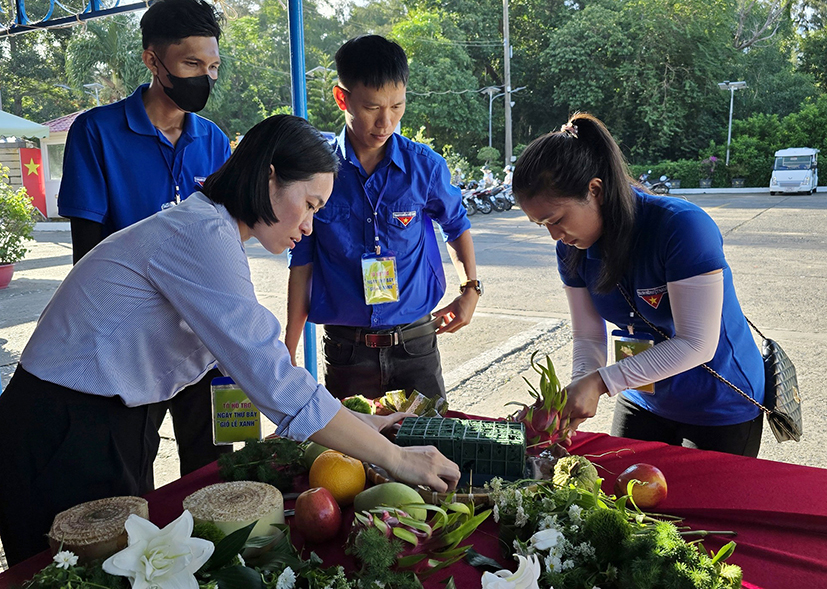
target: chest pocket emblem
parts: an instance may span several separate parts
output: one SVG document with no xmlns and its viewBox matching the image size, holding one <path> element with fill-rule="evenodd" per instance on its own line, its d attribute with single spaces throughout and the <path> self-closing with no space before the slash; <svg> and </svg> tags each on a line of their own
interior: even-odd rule
<svg viewBox="0 0 827 589">
<path fill-rule="evenodd" d="M 197 186 L 202 187 L 203 187 L 206 177 L 198 176 L 194 176 L 194 182 Z"/>
<path fill-rule="evenodd" d="M 654 309 L 658 308 L 664 295 L 667 293 L 667 285 L 646 289 L 637 289 L 636 293 L 640 298 Z"/>
<path fill-rule="evenodd" d="M 407 212 L 393 212 L 392 214 L 393 218 L 397 220 L 403 224 L 406 228 L 410 222 L 416 217 L 416 211 L 409 211 Z"/>
</svg>

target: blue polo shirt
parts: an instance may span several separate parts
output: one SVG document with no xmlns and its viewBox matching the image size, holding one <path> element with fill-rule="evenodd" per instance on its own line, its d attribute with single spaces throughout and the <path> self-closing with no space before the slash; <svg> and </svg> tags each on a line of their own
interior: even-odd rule
<svg viewBox="0 0 827 589">
<path fill-rule="evenodd" d="M 763 402 L 764 392 L 763 361 L 743 314 L 734 289 L 731 270 L 724 257 L 722 236 L 714 220 L 698 206 L 678 198 L 654 196 L 636 191 L 637 208 L 634 242 L 629 268 L 620 282 L 634 302 L 639 313 L 671 337 L 676 334 L 666 284 L 722 268 L 724 280 L 724 294 L 719 343 L 714 356 L 708 365 L 759 402 Z M 656 383 L 654 395 L 627 390 L 623 394 L 636 404 L 662 417 L 694 425 L 732 425 L 756 418 L 760 410 L 699 366 Z M 588 288 L 598 313 L 607 321 L 626 331 L 631 309 L 617 288 L 603 296 L 594 292 L 601 266 L 600 241 L 588 249 L 575 273 L 568 270 L 564 261 L 569 246 L 557 242 L 558 268 L 563 281 L 567 286 Z M 633 321 L 635 332 L 650 332 L 657 342 L 664 340 L 636 316 Z"/>
<path fill-rule="evenodd" d="M 131 225 L 160 211 L 164 204 L 175 200 L 177 184 L 181 200 L 198 190 L 206 177 L 218 169 L 230 155 L 229 141 L 222 131 L 212 122 L 192 113 L 186 113 L 182 134 L 174 147 L 149 120 L 141 96 L 149 85 L 142 85 L 126 99 L 93 109 L 77 117 L 70 129 L 65 149 L 64 168 L 58 199 L 60 216 L 80 218 L 103 224 L 103 237 Z"/>
<path fill-rule="evenodd" d="M 446 240 L 453 241 L 470 228 L 459 189 L 450 184 L 450 174 L 445 160 L 428 147 L 396 134 L 389 137 L 384 158 L 370 176 L 366 173 L 352 149 L 345 129 L 333 142 L 342 164 L 330 199 L 314 218 L 313 234 L 303 238 L 290 253 L 290 267 L 313 264 L 309 321 L 319 324 L 356 326 L 383 329 L 412 322 L 431 312 L 444 295 L 446 283 L 433 221 L 439 224 Z M 400 300 L 396 302 L 369 306 L 365 303 L 361 265 L 362 255 L 373 252 L 377 232 L 383 255 L 392 251 L 396 258 Z"/>
</svg>

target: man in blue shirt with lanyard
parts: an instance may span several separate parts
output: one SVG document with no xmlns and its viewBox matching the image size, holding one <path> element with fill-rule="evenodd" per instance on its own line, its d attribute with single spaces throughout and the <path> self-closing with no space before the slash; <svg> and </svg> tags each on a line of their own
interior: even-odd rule
<svg viewBox="0 0 827 589">
<path fill-rule="evenodd" d="M 106 237 L 184 199 L 200 188 L 205 178 L 218 169 L 230 155 L 229 140 L 214 123 L 194 114 L 204 108 L 218 73 L 220 62 L 218 42 L 221 33 L 213 7 L 202 0 L 160 0 L 152 5 L 141 20 L 144 65 L 154 74 L 151 83 L 140 87 L 126 99 L 90 110 L 77 118 L 70 129 L 65 150 L 64 171 L 58 202 L 60 215 L 70 218 L 75 263 Z M 183 475 L 212 461 L 227 449 L 212 445 L 210 380 L 221 374 L 212 369 L 199 383 L 193 384 L 171 401 L 158 404 L 156 420 L 159 428 L 168 407 L 172 415 Z"/>
<path fill-rule="evenodd" d="M 333 144 L 342 162 L 329 203 L 316 214 L 313 233 L 297 242 L 291 253 L 285 342 L 294 358 L 305 321 L 324 325 L 325 386 L 340 399 L 359 393 L 373 399 L 392 389 L 416 390 L 429 397 L 446 396 L 435 335 L 454 332 L 469 323 L 483 289 L 477 278 L 473 243 L 459 188 L 454 187 L 445 160 L 428 147 L 393 133 L 405 110 L 408 63 L 402 47 L 377 35 L 357 37 L 344 44 L 335 55 L 339 82 L 333 91 L 338 107 L 345 112 L 346 126 Z M 447 288 L 432 220 L 440 225 L 459 277 L 459 296 L 444 308 L 434 311 Z"/>
</svg>

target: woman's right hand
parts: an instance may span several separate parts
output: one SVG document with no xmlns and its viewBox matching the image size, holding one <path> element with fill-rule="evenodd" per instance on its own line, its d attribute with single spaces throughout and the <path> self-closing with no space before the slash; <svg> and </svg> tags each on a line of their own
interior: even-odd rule
<svg viewBox="0 0 827 589">
<path fill-rule="evenodd" d="M 571 383 L 566 387 L 567 395 L 567 401 L 562 413 L 562 420 L 570 419 L 569 426 L 573 433 L 587 419 L 593 417 L 596 413 L 600 396 L 608 390 L 599 373 L 595 371 Z"/>
<path fill-rule="evenodd" d="M 414 446 L 410 447 L 399 447 L 400 451 L 395 465 L 388 465 L 389 474 L 397 480 L 412 484 L 426 485 L 438 492 L 447 492 L 455 489 L 461 474 L 458 466 L 443 455 L 433 446 Z"/>
</svg>

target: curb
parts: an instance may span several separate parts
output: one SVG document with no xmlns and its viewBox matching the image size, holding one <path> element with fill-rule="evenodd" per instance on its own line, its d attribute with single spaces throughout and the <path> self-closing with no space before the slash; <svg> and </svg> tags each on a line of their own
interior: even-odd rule
<svg viewBox="0 0 827 589">
<path fill-rule="evenodd" d="M 43 231 L 47 232 L 52 231 L 71 231 L 70 222 L 64 222 L 44 221 L 42 222 L 37 222 L 35 226 L 34 231 Z"/>
<path fill-rule="evenodd" d="M 745 187 L 743 188 L 686 188 L 674 189 L 670 191 L 670 195 L 716 194 L 770 194 L 770 187 Z M 819 186 L 815 194 L 823 193 L 827 193 L 827 187 Z M 798 195 L 803 196 L 807 193 L 778 193 L 781 194 Z"/>
</svg>

